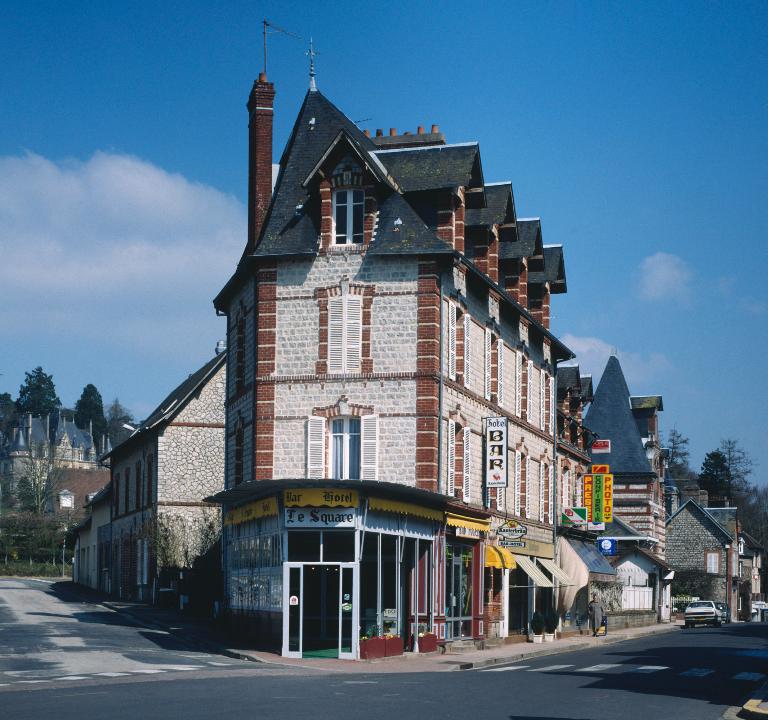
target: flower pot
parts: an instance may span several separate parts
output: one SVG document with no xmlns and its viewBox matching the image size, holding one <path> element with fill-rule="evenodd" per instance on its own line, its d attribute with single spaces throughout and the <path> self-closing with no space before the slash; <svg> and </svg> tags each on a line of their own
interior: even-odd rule
<svg viewBox="0 0 768 720">
<path fill-rule="evenodd" d="M 365 640 L 360 640 L 360 659 L 369 660 L 385 657 L 386 647 L 386 642 L 384 637 L 372 637 Z"/>
<path fill-rule="evenodd" d="M 545 631 L 544 636 L 544 641 L 547 642 L 554 642 L 555 637 L 555 633 L 546 633 Z"/>
<path fill-rule="evenodd" d="M 420 653 L 437 652 L 437 637 L 432 633 L 426 633 L 418 638 L 418 648 Z"/>
<path fill-rule="evenodd" d="M 534 634 L 530 637 L 532 637 L 532 642 L 535 643 L 542 643 L 543 641 L 543 635 L 538 635 Z"/>
<path fill-rule="evenodd" d="M 402 655 L 404 651 L 403 637 L 397 636 L 390 638 L 384 638 L 385 644 L 385 656 L 388 657 Z"/>
</svg>

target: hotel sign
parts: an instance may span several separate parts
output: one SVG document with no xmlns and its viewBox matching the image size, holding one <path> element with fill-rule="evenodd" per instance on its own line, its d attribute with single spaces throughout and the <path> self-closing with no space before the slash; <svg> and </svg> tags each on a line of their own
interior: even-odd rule
<svg viewBox="0 0 768 720">
<path fill-rule="evenodd" d="M 269 497 L 231 510 L 226 513 L 224 524 L 227 526 L 236 525 L 267 517 L 273 517 L 278 515 L 277 497 Z"/>
<path fill-rule="evenodd" d="M 359 504 L 358 492 L 354 490 L 311 488 L 305 489 L 285 490 L 283 496 L 285 508 L 294 507 L 343 507 L 356 508 Z"/>
<path fill-rule="evenodd" d="M 485 482 L 487 488 L 507 488 L 507 419 L 503 417 L 490 417 L 485 419 Z"/>
<path fill-rule="evenodd" d="M 284 524 L 286 529 L 301 528 L 312 528 L 316 529 L 333 528 L 354 528 L 357 514 L 356 508 L 331 508 L 311 507 L 291 508 L 287 506 L 284 510 Z"/>
</svg>

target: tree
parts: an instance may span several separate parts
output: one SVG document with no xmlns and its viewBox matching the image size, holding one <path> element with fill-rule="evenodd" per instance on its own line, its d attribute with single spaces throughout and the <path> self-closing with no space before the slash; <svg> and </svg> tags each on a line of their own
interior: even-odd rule
<svg viewBox="0 0 768 720">
<path fill-rule="evenodd" d="M 52 375 L 46 374 L 39 365 L 31 372 L 25 373 L 25 382 L 20 386 L 19 395 L 16 401 L 16 409 L 19 414 L 28 413 L 37 416 L 43 416 L 54 413 L 61 406 L 61 402 L 56 393 Z"/>
<path fill-rule="evenodd" d="M 117 445 L 124 440 L 130 435 L 130 431 L 123 427 L 124 424 L 132 424 L 136 422 L 128 409 L 121 405 L 117 397 L 110 404 L 107 410 L 107 415 L 106 419 L 108 435 L 113 446 Z"/>
<path fill-rule="evenodd" d="M 689 438 L 685 437 L 676 428 L 672 428 L 669 432 L 666 441 L 666 445 L 669 450 L 668 466 L 670 474 L 673 478 L 688 478 L 691 471 L 689 465 L 689 449 L 688 451 Z"/>
<path fill-rule="evenodd" d="M 5 435 L 14 427 L 16 418 L 16 405 L 10 393 L 0 393 L 0 435 Z"/>
<path fill-rule="evenodd" d="M 712 498 L 718 498 L 731 497 L 730 493 L 731 489 L 731 477 L 726 458 L 718 449 L 706 454 L 702 466 L 699 476 L 699 483 L 702 489 L 706 490 Z"/>
<path fill-rule="evenodd" d="M 40 516 L 52 507 L 60 487 L 63 473 L 63 467 L 56 454 L 54 446 L 50 445 L 42 446 L 36 445 L 30 448 L 29 454 L 21 459 L 20 463 L 21 467 L 17 485 L 17 495 L 20 508 Z"/>
<path fill-rule="evenodd" d="M 724 456 L 726 465 L 730 476 L 731 485 L 729 488 L 729 496 L 733 498 L 733 494 L 744 494 L 750 491 L 749 477 L 753 470 L 753 461 L 747 451 L 740 447 L 737 440 L 733 439 L 722 439 L 719 448 L 720 453 Z"/>
<path fill-rule="evenodd" d="M 85 430 L 89 429 L 89 423 L 92 423 L 94 444 L 95 442 L 98 447 L 102 437 L 107 431 L 107 422 L 104 413 L 102 397 L 98 390 L 94 385 L 89 383 L 84 388 L 80 397 L 75 406 L 74 418 L 77 426 Z"/>
</svg>

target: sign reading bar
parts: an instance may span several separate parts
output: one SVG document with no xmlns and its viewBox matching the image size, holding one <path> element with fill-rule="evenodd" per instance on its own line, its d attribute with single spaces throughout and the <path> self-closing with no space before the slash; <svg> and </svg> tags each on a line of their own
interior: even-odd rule
<svg viewBox="0 0 768 720">
<path fill-rule="evenodd" d="M 238 525 L 249 521 L 267 517 L 273 517 L 278 515 L 277 497 L 269 497 L 231 510 L 226 513 L 225 521 L 224 525 Z"/>
<path fill-rule="evenodd" d="M 597 439 L 592 442 L 591 449 L 592 454 L 611 454 L 611 439 Z"/>
<path fill-rule="evenodd" d="M 588 511 L 586 507 L 567 507 L 562 509 L 561 520 L 561 525 L 566 526 L 586 525 L 588 521 Z"/>
<path fill-rule="evenodd" d="M 507 487 L 507 419 L 502 417 L 485 418 L 485 480 L 487 488 Z"/>
<path fill-rule="evenodd" d="M 289 529 L 296 528 L 331 528 L 354 527 L 357 513 L 356 508 L 333 508 L 307 507 L 295 508 L 285 507 L 284 512 L 285 527 Z"/>
<path fill-rule="evenodd" d="M 359 504 L 358 491 L 352 490 L 309 488 L 309 489 L 284 490 L 284 504 L 286 508 L 291 507 L 345 507 L 356 508 Z"/>
<path fill-rule="evenodd" d="M 584 504 L 587 509 L 588 521 L 593 522 L 593 476 L 588 474 L 583 476 L 583 496 Z"/>
</svg>

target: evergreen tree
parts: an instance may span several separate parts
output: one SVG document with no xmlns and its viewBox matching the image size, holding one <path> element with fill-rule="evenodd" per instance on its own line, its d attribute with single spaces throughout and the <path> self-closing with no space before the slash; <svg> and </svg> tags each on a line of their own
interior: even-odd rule
<svg viewBox="0 0 768 720">
<path fill-rule="evenodd" d="M 19 395 L 16 401 L 16 409 L 19 414 L 30 413 L 36 416 L 43 416 L 54 413 L 61 406 L 61 402 L 57 395 L 52 376 L 44 372 L 42 367 L 38 366 L 31 372 L 25 373 L 25 382 L 20 386 Z"/>
<path fill-rule="evenodd" d="M 85 430 L 89 430 L 89 423 L 92 423 L 93 431 L 93 439 L 97 446 L 100 447 L 102 437 L 107 431 L 107 422 L 104 413 L 103 403 L 101 395 L 98 390 L 94 385 L 89 383 L 84 388 L 80 397 L 75 406 L 74 418 L 77 426 Z"/>
<path fill-rule="evenodd" d="M 744 494 L 750 492 L 751 488 L 749 481 L 749 477 L 753 470 L 753 461 L 747 451 L 740 447 L 737 440 L 733 439 L 722 439 L 719 448 L 720 453 L 724 456 L 726 465 L 730 476 L 731 485 L 728 493 Z"/>
<path fill-rule="evenodd" d="M 124 440 L 130 435 L 130 431 L 123 427 L 124 424 L 134 425 L 135 421 L 131 413 L 115 398 L 110 404 L 107 410 L 106 418 L 108 435 L 113 446 L 117 445 Z"/>
<path fill-rule="evenodd" d="M 10 393 L 0 393 L 0 435 L 7 434 L 14 427 L 16 418 L 16 406 Z"/>
<path fill-rule="evenodd" d="M 731 497 L 731 492 L 732 480 L 726 457 L 719 449 L 706 454 L 704 459 L 699 477 L 699 483 L 702 489 L 706 490 L 709 494 L 711 499 L 716 498 L 720 498 Z"/>
<path fill-rule="evenodd" d="M 688 451 L 689 438 L 685 437 L 676 428 L 672 428 L 667 436 L 666 445 L 669 450 L 668 466 L 670 474 L 673 478 L 688 478 L 690 474 L 689 459 L 689 449 Z"/>
</svg>

